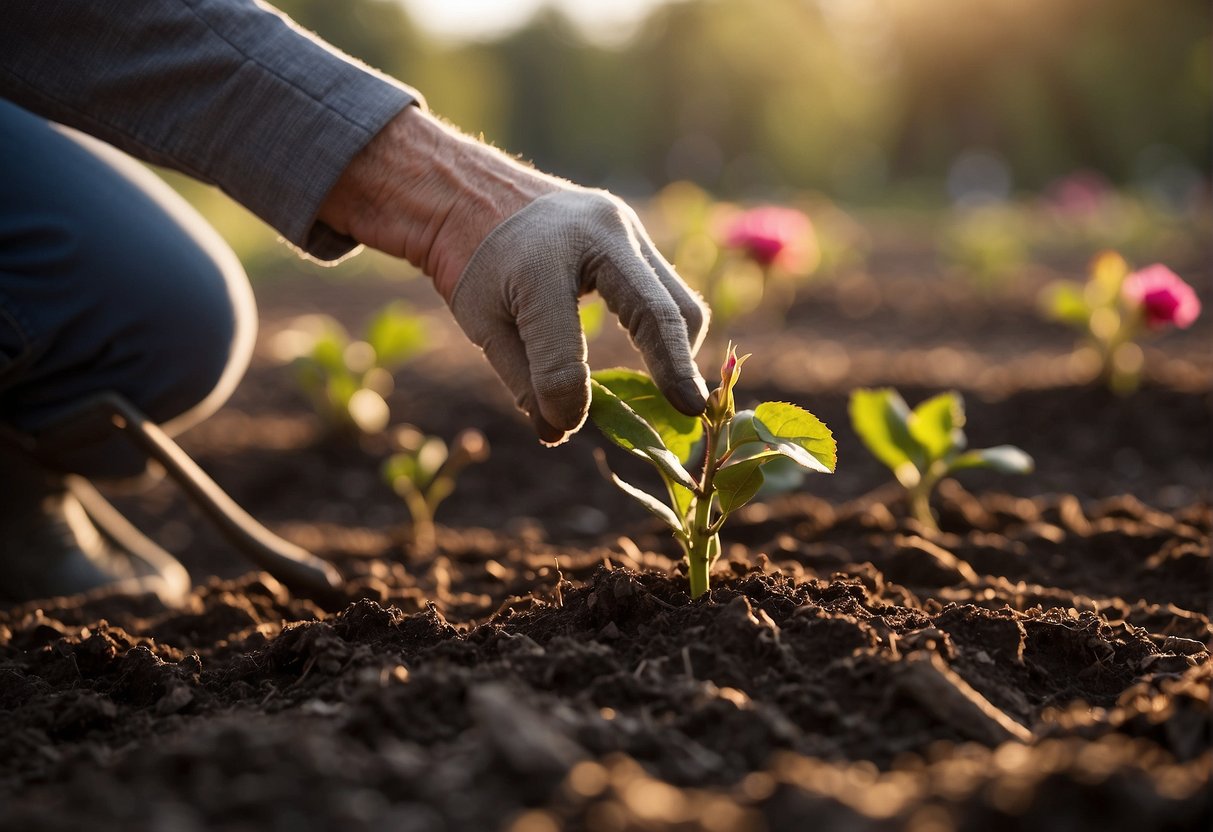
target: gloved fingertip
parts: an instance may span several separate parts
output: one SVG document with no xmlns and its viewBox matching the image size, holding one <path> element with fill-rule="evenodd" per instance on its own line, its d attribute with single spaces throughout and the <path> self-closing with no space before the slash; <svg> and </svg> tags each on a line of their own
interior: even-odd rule
<svg viewBox="0 0 1213 832">
<path fill-rule="evenodd" d="M 567 441 L 571 433 L 551 425 L 542 415 L 537 412 L 531 415 L 531 421 L 541 443 L 548 447 L 554 447 Z"/>
<path fill-rule="evenodd" d="M 679 381 L 667 392 L 667 396 L 676 409 L 687 416 L 698 416 L 705 410 L 708 393 L 706 385 L 702 378 L 696 376 Z"/>
<path fill-rule="evenodd" d="M 583 385 L 572 392 L 559 395 L 539 396 L 536 411 L 548 425 L 555 429 L 570 433 L 575 432 L 583 425 L 588 415 L 590 396 L 588 380 Z"/>
</svg>

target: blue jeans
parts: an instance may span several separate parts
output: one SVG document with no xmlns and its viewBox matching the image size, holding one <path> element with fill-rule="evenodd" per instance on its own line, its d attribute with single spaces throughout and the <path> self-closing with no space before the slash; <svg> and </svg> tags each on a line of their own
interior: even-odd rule
<svg viewBox="0 0 1213 832">
<path fill-rule="evenodd" d="M 233 252 L 187 203 L 144 167 L 110 147 L 55 126 L 0 99 L 0 422 L 25 433 L 45 429 L 93 393 L 118 391 L 173 434 L 208 416 L 226 400 L 247 367 L 255 337 L 256 315 L 249 283 Z M 61 468 L 87 476 L 109 478 L 140 474 L 146 464 L 123 437 L 114 435 L 88 446 L 53 455 Z"/>
</svg>

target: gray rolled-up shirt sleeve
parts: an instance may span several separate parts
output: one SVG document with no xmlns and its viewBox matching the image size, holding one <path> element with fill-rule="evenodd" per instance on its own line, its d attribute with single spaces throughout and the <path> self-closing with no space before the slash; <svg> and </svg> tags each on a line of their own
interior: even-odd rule
<svg viewBox="0 0 1213 832">
<path fill-rule="evenodd" d="M 275 228 L 289 241 L 321 260 L 337 259 L 356 244 L 316 220 L 320 205 L 350 161 L 388 121 L 410 104 L 422 103 L 418 93 L 338 52 L 274 10 L 253 0 L 4 0 L 0 32 L 0 95 L 27 109 L 100 138 L 145 161 L 173 168 L 218 186 Z"/>
</svg>

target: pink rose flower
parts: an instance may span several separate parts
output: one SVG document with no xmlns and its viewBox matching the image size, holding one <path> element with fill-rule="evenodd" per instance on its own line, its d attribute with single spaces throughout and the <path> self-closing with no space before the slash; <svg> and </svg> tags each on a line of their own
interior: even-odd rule
<svg viewBox="0 0 1213 832">
<path fill-rule="evenodd" d="M 1153 264 L 1127 276 L 1122 287 L 1122 295 L 1129 301 L 1142 309 L 1147 327 L 1156 328 L 1172 325 L 1181 328 L 1189 328 L 1201 312 L 1201 303 L 1192 287 L 1167 267 L 1161 264 Z"/>
<path fill-rule="evenodd" d="M 789 208 L 774 206 L 764 206 L 745 211 L 732 220 L 726 231 L 726 243 L 729 247 L 738 248 L 761 266 L 766 267 L 776 264 L 791 266 L 800 257 L 812 232 L 812 226 L 808 217 L 799 211 Z"/>
</svg>

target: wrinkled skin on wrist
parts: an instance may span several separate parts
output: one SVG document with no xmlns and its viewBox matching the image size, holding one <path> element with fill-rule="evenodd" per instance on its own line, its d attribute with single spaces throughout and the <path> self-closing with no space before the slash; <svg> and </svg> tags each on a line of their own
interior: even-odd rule
<svg viewBox="0 0 1213 832">
<path fill-rule="evenodd" d="M 596 289 L 626 327 L 659 386 L 676 408 L 692 416 L 703 410 L 707 389 L 692 360 L 706 331 L 707 308 L 655 248 L 635 214 L 625 204 L 606 192 L 585 189 L 525 166 L 500 151 L 464 135 L 417 108 L 410 106 L 385 127 L 352 162 L 321 208 L 318 218 L 330 227 L 376 249 L 407 259 L 431 278 L 467 335 L 482 348 L 545 444 L 558 444 L 583 424 L 589 404 L 589 372 L 584 341 L 577 318 L 577 297 Z"/>
<path fill-rule="evenodd" d="M 355 158 L 322 206 L 317 219 L 363 244 L 409 261 L 433 279 L 440 294 L 449 302 L 459 278 L 479 243 L 500 223 L 542 195 L 569 185 L 521 164 L 500 151 L 464 135 L 417 107 L 407 107 Z"/>
</svg>

